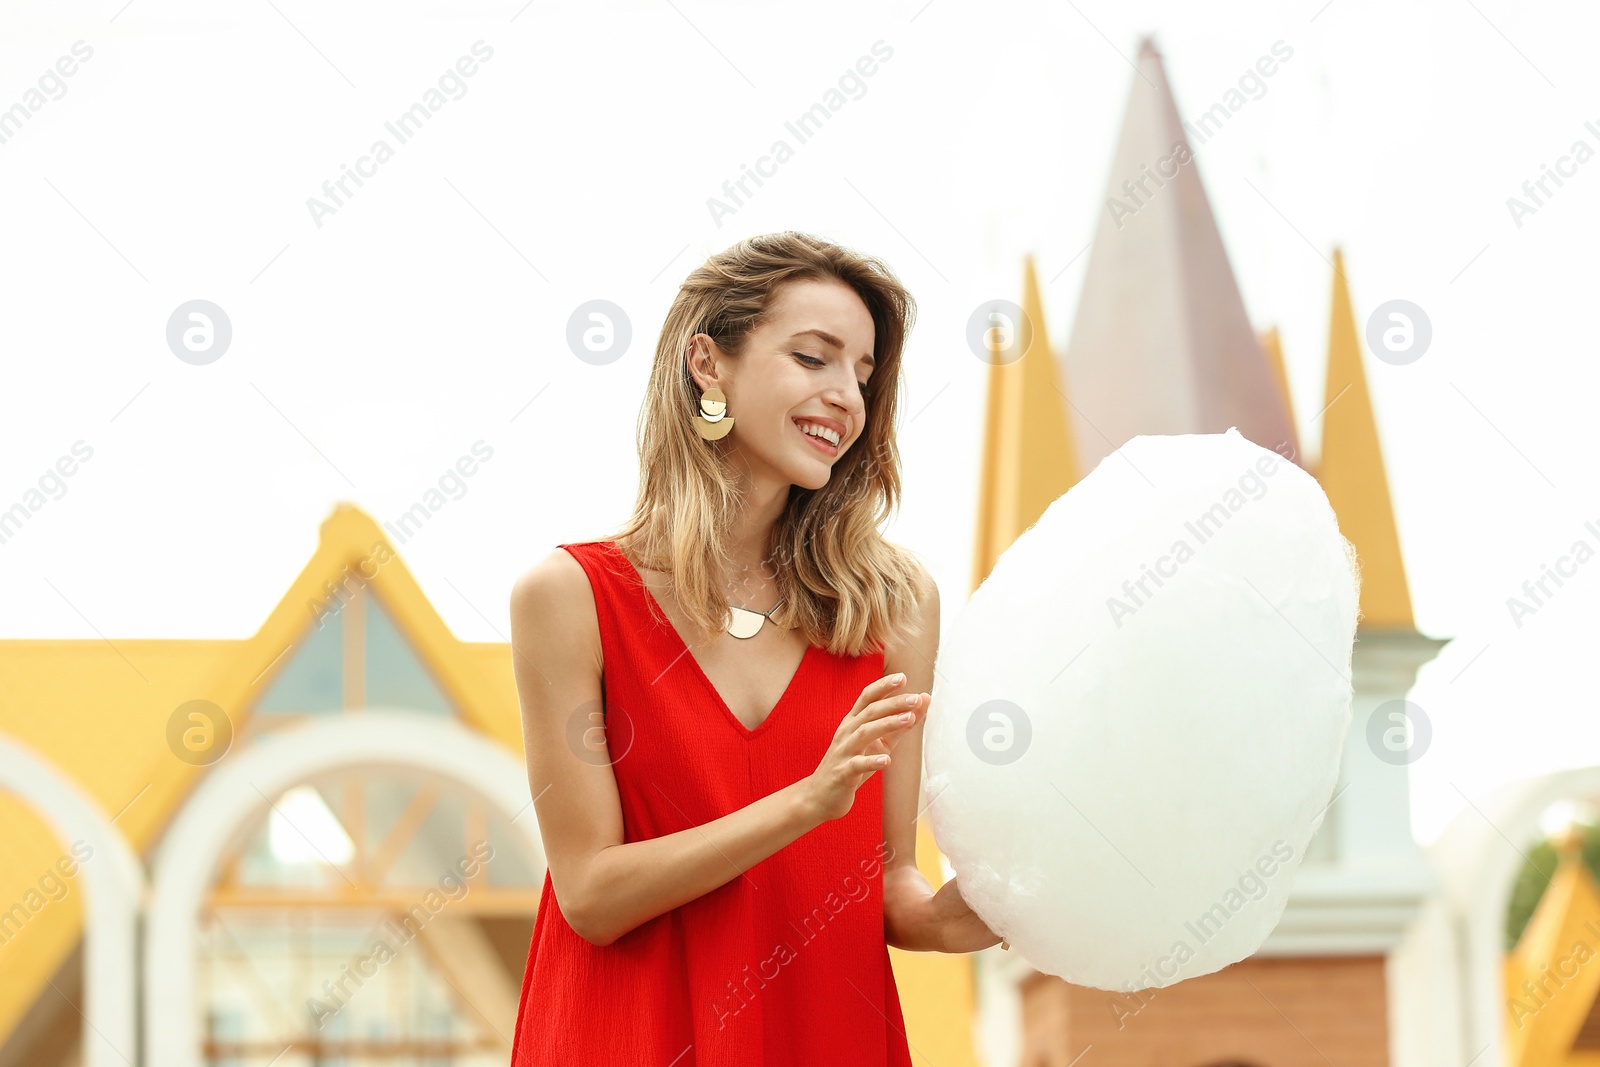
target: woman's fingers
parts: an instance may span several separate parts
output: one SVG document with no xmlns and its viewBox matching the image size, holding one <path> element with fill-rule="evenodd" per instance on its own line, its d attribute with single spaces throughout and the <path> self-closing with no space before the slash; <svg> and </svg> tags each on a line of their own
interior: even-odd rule
<svg viewBox="0 0 1600 1067">
<path fill-rule="evenodd" d="M 897 693 L 874 701 L 864 709 L 861 718 L 863 724 L 887 716 L 891 717 L 908 712 L 916 712 L 926 706 L 929 700 L 929 695 L 925 693 L 913 693 L 905 694 Z"/>
<path fill-rule="evenodd" d="M 891 751 L 899 734 L 914 726 L 931 701 L 930 693 L 901 693 L 906 681 L 903 672 L 873 680 L 863 688 L 855 706 L 840 721 L 832 742 L 813 776 L 820 784 L 817 788 L 826 818 L 838 818 L 850 810 L 856 792 L 872 774 L 882 770 L 892 762 Z"/>
<path fill-rule="evenodd" d="M 860 742 L 883 731 L 863 735 L 858 732 L 865 725 L 883 720 L 889 723 L 883 730 L 903 729 L 915 722 L 915 718 L 903 721 L 898 717 L 908 712 L 917 713 L 925 709 L 931 698 L 927 693 L 902 693 L 896 691 L 904 684 L 905 678 L 902 674 L 886 676 L 869 683 L 862 691 L 856 707 L 841 721 L 838 732 L 840 736 L 853 736 L 854 747 L 860 748 Z"/>
<path fill-rule="evenodd" d="M 917 700 L 916 704 L 905 704 L 897 697 L 892 700 L 875 702 L 872 707 L 876 709 L 875 715 L 858 726 L 854 732 L 855 745 L 860 745 L 886 738 L 890 734 L 908 729 L 915 725 L 918 716 L 927 706 L 926 694 L 916 694 Z"/>
<path fill-rule="evenodd" d="M 867 685 L 862 691 L 855 707 L 850 714 L 857 717 L 863 716 L 879 701 L 894 694 L 895 690 L 904 685 L 906 677 L 902 674 L 893 674 L 877 679 Z"/>
</svg>

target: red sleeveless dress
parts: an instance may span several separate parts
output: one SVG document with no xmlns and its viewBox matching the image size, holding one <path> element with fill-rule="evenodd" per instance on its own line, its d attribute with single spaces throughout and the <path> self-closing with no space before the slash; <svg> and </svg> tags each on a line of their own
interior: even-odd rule
<svg viewBox="0 0 1600 1067">
<path fill-rule="evenodd" d="M 547 871 L 523 980 L 513 1042 L 512 1067 L 615 1065 L 663 1067 L 765 1067 L 828 1064 L 911 1066 L 908 1041 L 882 927 L 882 866 L 892 855 L 882 835 L 882 774 L 874 774 L 858 790 L 850 813 L 815 828 L 732 880 L 600 947 L 580 938 L 563 918 Z M 842 657 L 810 645 L 780 702 L 754 731 L 744 726 L 722 700 L 619 547 L 610 541 L 561 544 L 584 567 L 593 591 L 602 646 L 606 740 L 620 798 L 625 842 L 649 839 L 711 822 L 812 773 L 864 686 L 883 675 L 883 654 Z"/>
</svg>

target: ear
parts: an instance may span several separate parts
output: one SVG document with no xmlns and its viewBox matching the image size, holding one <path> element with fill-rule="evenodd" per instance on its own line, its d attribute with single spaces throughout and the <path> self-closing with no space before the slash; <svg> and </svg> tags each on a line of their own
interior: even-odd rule
<svg viewBox="0 0 1600 1067">
<path fill-rule="evenodd" d="M 722 388 L 727 379 L 720 374 L 722 353 L 714 341 L 703 332 L 691 336 L 686 354 L 687 365 L 693 379 L 702 392 L 714 387 Z"/>
</svg>

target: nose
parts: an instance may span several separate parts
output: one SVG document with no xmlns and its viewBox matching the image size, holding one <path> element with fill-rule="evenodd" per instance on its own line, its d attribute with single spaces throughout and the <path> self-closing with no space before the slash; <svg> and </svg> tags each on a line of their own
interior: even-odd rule
<svg viewBox="0 0 1600 1067">
<path fill-rule="evenodd" d="M 842 393 L 837 390 L 831 390 L 825 398 L 833 411 L 835 417 L 845 424 L 846 428 L 842 436 L 842 443 L 849 443 L 860 433 L 865 421 L 864 409 L 858 398 L 853 401 L 848 393 Z"/>
<path fill-rule="evenodd" d="M 853 430 L 861 423 L 865 408 L 859 385 L 852 374 L 847 374 L 848 384 L 833 383 L 823 394 L 824 400 L 839 411 L 843 419 Z"/>
</svg>

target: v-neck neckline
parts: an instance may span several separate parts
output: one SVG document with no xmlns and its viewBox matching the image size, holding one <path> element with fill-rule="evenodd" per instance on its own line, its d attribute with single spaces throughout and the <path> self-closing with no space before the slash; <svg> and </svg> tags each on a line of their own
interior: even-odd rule
<svg viewBox="0 0 1600 1067">
<path fill-rule="evenodd" d="M 800 661 L 776 702 L 756 727 L 750 728 L 732 711 L 725 699 L 694 656 L 690 647 L 646 584 L 642 575 L 615 541 L 606 542 L 615 556 L 621 559 L 638 583 L 637 587 L 649 605 L 658 611 L 679 650 L 679 658 L 688 660 L 692 671 L 711 695 L 727 720 L 745 737 L 756 737 L 769 726 L 793 692 L 818 646 L 808 643 Z"/>
</svg>

